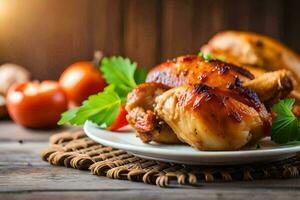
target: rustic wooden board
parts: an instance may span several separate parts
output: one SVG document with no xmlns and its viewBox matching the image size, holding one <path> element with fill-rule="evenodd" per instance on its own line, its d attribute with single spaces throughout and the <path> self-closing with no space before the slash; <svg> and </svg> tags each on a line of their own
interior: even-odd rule
<svg viewBox="0 0 300 200">
<path fill-rule="evenodd" d="M 28 139 L 21 143 L 13 139 L 9 141 L 0 140 L 0 199 L 51 199 L 55 198 L 72 199 L 97 199 L 101 198 L 106 199 L 142 199 L 172 199 L 180 199 L 184 198 L 193 199 L 243 199 L 248 198 L 269 200 L 298 198 L 300 194 L 300 178 L 281 180 L 259 180 L 251 182 L 210 183 L 199 184 L 198 187 L 187 186 L 181 187 L 173 184 L 171 188 L 159 188 L 155 186 L 146 184 L 120 180 L 113 180 L 105 177 L 93 176 L 87 171 L 82 171 L 60 167 L 52 166 L 40 159 L 39 154 L 43 148 L 47 147 L 48 143 L 45 141 L 36 141 L 30 138 L 36 137 L 36 133 L 27 130 Z M 6 129 L 16 129 L 16 125 L 10 124 L 6 124 Z M 3 124 L 0 122 L 0 132 L 3 133 Z"/>
<path fill-rule="evenodd" d="M 13 62 L 23 65 L 32 71 L 34 77 L 40 79 L 55 79 L 65 67 L 74 61 L 92 59 L 94 50 L 103 50 L 106 55 L 119 55 L 128 56 L 137 61 L 140 66 L 150 67 L 161 61 L 183 54 L 196 53 L 202 44 L 206 42 L 212 35 L 221 30 L 230 29 L 249 31 L 254 31 L 269 35 L 278 39 L 300 53 L 300 42 L 299 38 L 300 28 L 298 20 L 300 16 L 300 3 L 296 0 L 170 0 L 155 0 L 151 1 L 143 0 L 67 0 L 63 1 L 55 0 L 31 0 L 23 1 L 1 0 L 0 13 L 0 64 L 4 62 Z"/>
<path fill-rule="evenodd" d="M 115 0 L 112 4 L 110 0 L 101 0 L 99 1 L 90 1 L 90 17 L 89 15 L 90 24 L 89 31 L 90 35 L 91 51 L 97 50 L 101 50 L 106 56 L 117 55 L 123 55 L 123 25 L 122 25 L 124 14 L 123 8 L 123 4 L 121 0 Z"/>
<path fill-rule="evenodd" d="M 40 159 L 39 154 L 44 147 L 48 146 L 47 142 L 25 142 L 21 144 L 16 142 L 0 142 L 0 153 L 1 157 L 0 164 L 0 173 L 1 171 L 0 183 L 5 183 L 7 187 L 6 188 L 0 187 L 0 191 L 7 190 L 30 190 L 30 188 L 36 190 L 40 189 L 45 190 L 48 188 L 61 188 L 62 186 L 66 188 L 75 186 L 88 189 L 95 186 L 85 185 L 80 185 L 80 182 L 89 182 L 93 185 L 97 185 L 97 189 L 100 182 L 108 187 L 131 187 L 131 183 L 135 187 L 143 187 L 141 188 L 153 187 L 144 184 L 125 181 L 120 181 L 125 184 L 112 186 L 114 182 L 120 182 L 115 180 L 113 180 L 111 186 L 109 179 L 90 175 L 89 172 L 51 166 Z M 279 189 L 300 189 L 300 179 L 296 178 L 295 179 L 277 180 L 261 180 L 250 182 L 211 183 L 202 183 L 206 187 L 214 187 L 229 188 L 233 187 L 244 188 L 255 188 L 257 189 L 262 187 L 272 189 L 270 188 Z M 43 184 L 37 184 L 37 187 L 33 188 L 30 184 L 33 180 L 34 183 L 43 182 Z M 20 184 L 26 180 L 27 184 L 26 185 Z M 73 183 L 68 185 L 66 182 Z M 56 179 L 53 181 L 53 176 Z M 74 189 L 80 189 L 79 187 Z"/>
<path fill-rule="evenodd" d="M 182 54 L 189 54 L 196 53 L 191 50 L 192 44 L 192 34 L 193 30 L 192 21 L 192 9 L 193 4 L 192 0 L 167 0 L 162 2 L 162 31 L 161 38 L 162 45 L 161 43 L 162 60 L 171 59 Z"/>
<path fill-rule="evenodd" d="M 26 141 L 47 141 L 50 135 L 60 132 L 69 128 L 71 128 L 66 126 L 65 127 L 61 127 L 54 129 L 50 130 L 36 129 L 30 129 L 24 128 L 13 123 L 12 121 L 8 120 L 0 120 L 0 141 L 17 141 L 21 142 Z M 77 129 L 80 127 L 72 127 L 72 129 Z"/>
<path fill-rule="evenodd" d="M 157 59 L 160 46 L 159 36 L 160 22 L 160 10 L 158 9 L 160 1 L 154 0 L 150 1 L 148 0 L 132 0 L 128 1 L 125 1 L 124 10 L 124 54 L 140 64 L 144 67 L 151 68 L 157 64 Z"/>
<path fill-rule="evenodd" d="M 57 199 L 72 200 L 77 199 L 84 200 L 113 199 L 111 200 L 118 199 L 123 200 L 128 199 L 132 200 L 151 199 L 159 199 L 170 200 L 185 199 L 192 200 L 196 199 L 213 200 L 235 200 L 246 199 L 257 200 L 261 199 L 268 200 L 281 200 L 298 199 L 300 192 L 298 191 L 294 191 L 278 190 L 274 191 L 270 190 L 262 190 L 258 189 L 254 190 L 239 190 L 235 189 L 227 190 L 207 189 L 204 188 L 200 189 L 192 189 L 188 190 L 184 189 L 168 189 L 146 190 L 109 190 L 87 191 L 63 191 L 47 191 L 41 192 L 19 193 L 1 194 L 0 199 L 6 200 L 9 199 L 24 200 Z"/>
</svg>

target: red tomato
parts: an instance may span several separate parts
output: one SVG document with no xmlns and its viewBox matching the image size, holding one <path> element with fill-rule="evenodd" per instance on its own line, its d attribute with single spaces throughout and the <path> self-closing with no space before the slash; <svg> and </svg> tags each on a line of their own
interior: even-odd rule
<svg viewBox="0 0 300 200">
<path fill-rule="evenodd" d="M 105 81 L 98 70 L 94 68 L 91 62 L 77 62 L 68 67 L 62 74 L 60 77 L 59 82 L 65 91 L 68 97 L 71 106 L 78 106 L 91 95 L 99 92 L 103 90 L 106 85 Z"/>
<path fill-rule="evenodd" d="M 8 91 L 6 99 L 9 114 L 14 121 L 19 124 L 25 127 L 32 128 L 49 128 L 57 126 L 57 122 L 60 118 L 60 114 L 67 109 L 68 103 L 66 94 L 56 81 L 43 81 L 42 83 L 36 82 L 30 82 L 13 85 Z"/>
<path fill-rule="evenodd" d="M 113 130 L 117 130 L 127 125 L 128 123 L 126 118 L 127 112 L 128 111 L 126 111 L 124 106 L 122 106 L 118 115 L 116 119 L 111 126 L 108 127 L 108 130 L 115 131 Z"/>
</svg>

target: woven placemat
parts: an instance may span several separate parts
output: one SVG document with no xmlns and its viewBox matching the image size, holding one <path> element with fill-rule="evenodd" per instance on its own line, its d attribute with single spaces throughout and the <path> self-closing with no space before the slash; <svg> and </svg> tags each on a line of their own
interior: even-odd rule
<svg viewBox="0 0 300 200">
<path fill-rule="evenodd" d="M 42 152 L 41 157 L 46 161 L 53 165 L 69 167 L 81 170 L 90 170 L 94 175 L 105 176 L 115 179 L 120 179 L 143 182 L 149 184 L 155 184 L 162 187 L 169 186 L 170 182 L 184 185 L 197 185 L 204 182 L 227 181 L 241 180 L 248 181 L 256 179 L 279 178 L 286 178 L 298 176 L 300 169 L 300 155 L 285 160 L 264 164 L 257 164 L 234 166 L 190 166 L 186 165 L 169 163 L 143 159 L 130 154 L 124 151 L 101 145 L 90 139 L 81 131 L 73 131 L 65 132 L 53 135 L 49 140 L 50 146 Z"/>
</svg>

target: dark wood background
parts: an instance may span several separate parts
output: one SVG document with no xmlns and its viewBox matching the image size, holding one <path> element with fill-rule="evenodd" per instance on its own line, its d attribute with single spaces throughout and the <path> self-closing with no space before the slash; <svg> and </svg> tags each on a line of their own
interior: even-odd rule
<svg viewBox="0 0 300 200">
<path fill-rule="evenodd" d="M 229 29 L 252 31 L 269 35 L 281 41 L 300 53 L 300 0 L 161 0 L 40 0 L 0 0 L 0 63 L 13 62 L 27 67 L 37 79 L 56 79 L 64 68 L 74 61 L 92 59 L 94 50 L 103 50 L 106 55 L 118 55 L 127 56 L 138 62 L 140 66 L 151 67 L 164 60 L 181 54 L 196 53 L 202 45 L 216 32 Z"/>
</svg>

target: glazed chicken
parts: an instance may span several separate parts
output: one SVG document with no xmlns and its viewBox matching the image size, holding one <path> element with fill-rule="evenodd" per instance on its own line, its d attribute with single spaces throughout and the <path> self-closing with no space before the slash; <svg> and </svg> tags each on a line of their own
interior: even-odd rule
<svg viewBox="0 0 300 200">
<path fill-rule="evenodd" d="M 171 144 L 182 143 L 173 132 L 171 128 L 162 120 L 156 116 L 154 112 L 155 100 L 156 97 L 162 94 L 170 88 L 162 84 L 156 83 L 145 83 L 141 84 L 131 92 L 128 96 L 128 100 L 126 105 L 126 109 L 128 113 L 127 117 L 127 121 L 134 127 L 138 135 L 143 142 L 147 142 L 154 141 L 161 143 L 167 143 Z"/>
<path fill-rule="evenodd" d="M 146 79 L 146 83 L 137 86 L 128 96 L 128 101 L 126 107 L 128 113 L 127 118 L 129 122 L 135 129 L 139 137 L 145 142 L 155 141 L 161 143 L 187 143 L 193 147 L 202 150 L 235 150 L 260 139 L 269 133 L 270 128 L 271 118 L 260 98 L 267 102 L 279 98 L 285 97 L 292 89 L 292 84 L 289 72 L 285 70 L 270 73 L 255 79 L 254 75 L 247 70 L 232 64 L 216 60 L 206 61 L 202 58 L 195 56 L 183 56 L 174 60 L 161 64 L 150 71 Z"/>
<path fill-rule="evenodd" d="M 265 73 L 256 78 L 253 74 L 246 69 L 235 65 L 217 60 L 213 60 L 208 62 L 194 55 L 182 56 L 174 60 L 163 63 L 152 69 L 147 75 L 146 82 L 154 82 L 163 84 L 170 87 L 175 87 L 190 83 L 191 85 L 201 83 L 205 84 L 211 87 L 216 87 L 227 88 L 237 81 L 243 82 L 243 86 L 254 90 L 259 96 L 259 97 L 264 103 L 275 102 L 279 99 L 287 96 L 293 88 L 292 77 L 291 72 L 287 70 L 280 70 L 268 73 Z"/>
<path fill-rule="evenodd" d="M 226 63 L 215 59 L 209 61 L 197 56 L 182 56 L 170 61 L 161 64 L 152 69 L 147 76 L 146 83 L 137 86 L 128 97 L 127 109 L 128 113 L 127 119 L 137 132 L 138 136 L 145 142 L 155 141 L 161 143 L 186 143 L 199 150 L 234 150 L 239 149 L 246 145 L 257 141 L 270 133 L 271 117 L 267 110 L 280 99 L 291 95 L 300 101 L 300 57 L 294 52 L 278 42 L 268 37 L 252 33 L 231 31 L 216 34 L 201 50 L 205 52 L 211 53 L 215 56 L 225 56 Z M 293 111 L 300 118 L 300 107 L 294 106 Z"/>
<path fill-rule="evenodd" d="M 197 84 L 193 86 L 186 85 L 169 90 L 156 98 L 156 104 L 155 111 L 159 117 L 165 121 L 172 129 L 180 140 L 185 142 L 195 148 L 201 150 L 237 150 L 244 146 L 250 142 L 255 142 L 263 137 L 269 132 L 270 124 L 270 118 L 268 113 L 263 105 L 259 100 L 255 93 L 250 90 L 237 87 L 231 90 L 225 89 L 213 88 L 203 84 Z"/>
</svg>

